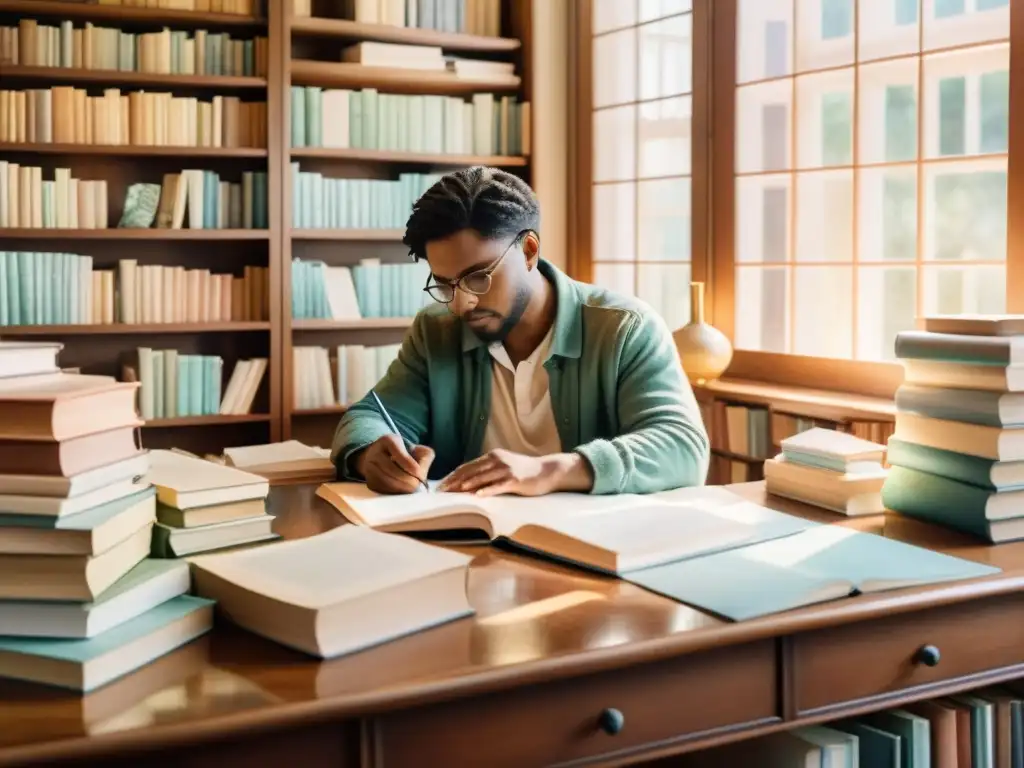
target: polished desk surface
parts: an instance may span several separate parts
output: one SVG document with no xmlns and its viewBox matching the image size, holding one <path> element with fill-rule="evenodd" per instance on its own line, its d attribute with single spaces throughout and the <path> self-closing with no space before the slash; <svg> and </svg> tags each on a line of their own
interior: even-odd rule
<svg viewBox="0 0 1024 768">
<path fill-rule="evenodd" d="M 1024 585 L 1024 543 L 994 547 L 895 515 L 847 519 L 765 495 L 761 482 L 731 486 L 732 491 L 779 509 L 820 521 L 850 526 L 997 566 L 1004 572 L 986 579 L 850 598 L 738 624 L 727 622 L 622 582 L 488 547 L 464 548 L 474 554 L 467 587 L 477 615 L 344 658 L 320 662 L 220 622 L 210 634 L 124 678 L 86 696 L 10 681 L 0 681 L 0 760 L 39 757 L 150 743 L 179 743 L 194 738 L 316 719 L 352 717 L 661 659 L 744 642 L 1020 590 Z M 333 508 L 314 496 L 315 486 L 275 487 L 270 502 L 276 530 L 286 538 L 300 538 L 323 532 L 345 522 Z"/>
</svg>

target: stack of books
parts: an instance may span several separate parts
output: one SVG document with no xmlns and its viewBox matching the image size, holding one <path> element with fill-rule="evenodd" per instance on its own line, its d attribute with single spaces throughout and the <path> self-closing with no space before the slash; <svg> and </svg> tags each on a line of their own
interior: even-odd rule
<svg viewBox="0 0 1024 768">
<path fill-rule="evenodd" d="M 185 596 L 189 588 L 189 571 L 148 559 L 155 514 L 155 492 L 139 478 L 149 468 L 149 455 L 135 446 L 134 433 L 140 423 L 135 406 L 137 385 L 116 382 L 112 377 L 82 375 L 60 371 L 55 361 L 61 345 L 0 342 L 0 675 L 86 691 L 98 687 L 169 652 L 206 631 L 212 625 L 211 601 Z"/>
<path fill-rule="evenodd" d="M 882 494 L 888 508 L 913 517 L 955 528 L 994 543 L 1024 538 L 1024 316 L 951 316 L 926 318 L 923 331 L 900 332 L 896 341 L 896 355 L 904 364 L 905 378 L 896 395 L 896 430 L 889 442 L 888 461 L 892 466 Z"/>
<path fill-rule="evenodd" d="M 850 516 L 881 514 L 884 510 L 881 493 L 887 474 L 883 461 L 886 447 L 835 429 L 813 428 L 784 439 L 780 442 L 781 454 L 764 462 L 765 489 L 770 493 Z"/>
<path fill-rule="evenodd" d="M 177 451 L 151 451 L 151 467 L 144 480 L 156 488 L 156 524 L 153 529 L 152 555 L 161 558 L 178 558 L 221 549 L 264 542 L 277 538 L 272 529 L 273 518 L 266 511 L 266 499 L 270 492 L 267 478 Z"/>
</svg>

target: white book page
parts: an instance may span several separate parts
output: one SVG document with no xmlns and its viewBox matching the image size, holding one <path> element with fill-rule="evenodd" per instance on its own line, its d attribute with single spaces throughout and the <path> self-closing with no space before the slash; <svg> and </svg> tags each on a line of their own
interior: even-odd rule
<svg viewBox="0 0 1024 768">
<path fill-rule="evenodd" d="M 471 560 L 469 556 L 404 537 L 381 533 L 363 527 L 346 525 L 316 536 L 272 544 L 252 549 L 216 555 L 199 556 L 191 561 L 194 566 L 254 592 L 293 605 L 316 609 L 334 605 L 454 568 L 467 567 Z"/>
</svg>

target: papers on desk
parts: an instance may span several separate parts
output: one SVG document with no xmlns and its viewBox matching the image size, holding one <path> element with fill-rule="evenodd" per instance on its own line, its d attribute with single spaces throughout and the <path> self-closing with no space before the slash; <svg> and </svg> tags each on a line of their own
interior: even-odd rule
<svg viewBox="0 0 1024 768">
<path fill-rule="evenodd" d="M 792 536 L 649 569 L 629 575 L 627 580 L 660 594 L 736 621 L 754 618 L 816 603 L 857 594 L 981 577 L 998 573 L 1000 569 L 965 560 L 879 536 L 833 525 L 817 525 Z"/>
<path fill-rule="evenodd" d="M 471 494 L 436 492 L 400 496 L 376 494 L 357 483 L 334 483 L 321 486 L 317 493 L 340 511 L 352 523 L 398 534 L 464 530 L 474 531 L 486 539 L 596 570 L 620 575 L 668 562 L 791 535 L 812 525 L 807 521 L 746 501 L 722 488 L 699 488 L 662 494 L 601 496 L 561 493 L 535 498 L 513 496 L 481 497 Z"/>
</svg>

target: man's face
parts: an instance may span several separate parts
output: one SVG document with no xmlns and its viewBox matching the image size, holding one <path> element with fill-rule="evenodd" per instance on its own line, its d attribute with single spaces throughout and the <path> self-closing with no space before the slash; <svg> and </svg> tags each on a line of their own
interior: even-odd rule
<svg viewBox="0 0 1024 768">
<path fill-rule="evenodd" d="M 431 281 L 442 285 L 453 285 L 460 281 L 449 306 L 450 311 L 460 317 L 477 336 L 487 342 L 502 341 L 521 319 L 529 300 L 526 259 L 523 250 L 513 237 L 488 241 L 474 231 L 466 229 L 456 233 L 447 238 L 427 243 L 426 255 L 432 274 Z"/>
</svg>

